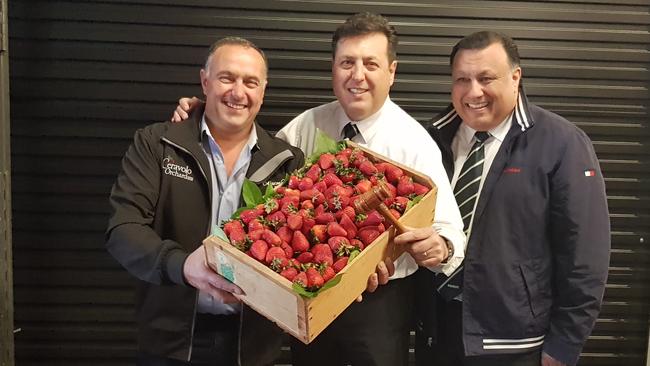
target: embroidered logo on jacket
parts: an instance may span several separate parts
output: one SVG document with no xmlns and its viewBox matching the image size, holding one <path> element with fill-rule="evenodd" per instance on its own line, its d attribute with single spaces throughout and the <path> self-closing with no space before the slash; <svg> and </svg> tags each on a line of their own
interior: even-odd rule
<svg viewBox="0 0 650 366">
<path fill-rule="evenodd" d="M 515 167 L 508 167 L 504 169 L 503 173 L 506 174 L 517 174 L 521 172 L 521 168 Z"/>
<path fill-rule="evenodd" d="M 174 159 L 168 156 L 163 159 L 162 164 L 163 173 L 171 176 L 176 177 L 190 181 L 194 181 L 194 177 L 192 177 L 192 170 L 187 166 L 182 166 L 175 163 Z"/>
</svg>

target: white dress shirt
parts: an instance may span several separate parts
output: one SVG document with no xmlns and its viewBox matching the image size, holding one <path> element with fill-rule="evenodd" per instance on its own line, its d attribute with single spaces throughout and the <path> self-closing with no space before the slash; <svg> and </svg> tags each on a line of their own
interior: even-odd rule
<svg viewBox="0 0 650 366">
<path fill-rule="evenodd" d="M 438 188 L 434 222 L 433 226 L 436 231 L 451 242 L 454 248 L 454 255 L 445 264 L 429 269 L 449 275 L 464 259 L 465 237 L 462 229 L 463 223 L 441 160 L 441 153 L 438 147 L 423 126 L 388 98 L 381 109 L 373 115 L 361 121 L 352 121 L 361 132 L 352 140 L 360 145 L 387 157 L 430 177 Z M 314 151 L 314 140 L 317 128 L 336 140 L 341 138 L 343 128 L 350 120 L 337 100 L 308 110 L 296 117 L 278 132 L 276 136 L 300 148 L 309 156 Z M 418 266 L 411 256 L 406 253 L 395 261 L 395 273 L 391 278 L 403 278 L 415 272 Z"/>
<path fill-rule="evenodd" d="M 507 118 L 494 128 L 487 132 L 491 135 L 484 143 L 484 164 L 481 177 L 477 199 L 475 204 L 477 204 L 480 197 L 485 179 L 490 169 L 492 163 L 499 149 L 511 126 L 512 120 L 512 113 Z M 451 186 L 455 187 L 463 165 L 473 145 L 477 140 L 473 137 L 477 131 L 463 123 L 461 123 L 453 139 L 451 147 L 454 158 L 454 172 Z M 472 222 L 470 222 L 467 241 L 471 235 Z"/>
</svg>

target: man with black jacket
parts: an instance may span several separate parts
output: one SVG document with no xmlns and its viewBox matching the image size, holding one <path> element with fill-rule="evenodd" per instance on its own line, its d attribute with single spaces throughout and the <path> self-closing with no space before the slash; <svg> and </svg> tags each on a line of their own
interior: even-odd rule
<svg viewBox="0 0 650 366">
<path fill-rule="evenodd" d="M 450 277 L 418 271 L 421 288 L 416 356 L 419 365 L 491 365 L 550 366 L 575 364 L 598 315 L 607 277 L 610 243 L 609 221 L 604 182 L 591 142 L 584 132 L 562 117 L 529 103 L 522 88 L 518 49 L 511 38 L 495 32 L 478 32 L 465 37 L 454 47 L 450 57 L 452 72 L 452 105 L 434 120 L 428 131 L 441 148 L 444 162 L 464 221 L 468 242 L 464 263 Z M 437 307 L 437 326 L 433 309 Z"/>
<path fill-rule="evenodd" d="M 174 124 L 168 122 L 150 125 L 136 132 L 134 142 L 124 156 L 122 169 L 112 190 L 110 200 L 112 212 L 107 233 L 107 249 L 133 275 L 139 279 L 136 300 L 138 328 L 138 365 L 263 365 L 273 361 L 280 348 L 280 330 L 276 326 L 239 303 L 232 293 L 242 293 L 240 289 L 212 271 L 206 266 L 202 241 L 210 233 L 213 226 L 228 218 L 240 204 L 241 187 L 246 177 L 258 184 L 282 179 L 287 173 L 303 165 L 302 151 L 270 135 L 254 121 L 262 104 L 267 80 L 267 63 L 263 52 L 249 41 L 239 38 L 225 38 L 213 44 L 200 75 L 206 103 L 195 111 L 186 122 Z"/>
</svg>

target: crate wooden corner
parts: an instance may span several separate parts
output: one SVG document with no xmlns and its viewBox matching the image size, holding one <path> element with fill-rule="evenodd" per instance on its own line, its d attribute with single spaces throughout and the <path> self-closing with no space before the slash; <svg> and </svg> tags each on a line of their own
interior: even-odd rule
<svg viewBox="0 0 650 366">
<path fill-rule="evenodd" d="M 368 278 L 375 270 L 377 263 L 388 257 L 394 260 L 404 252 L 404 248 L 396 247 L 392 241 L 395 233 L 392 227 L 383 233 L 341 271 L 342 277 L 337 285 L 320 293 L 314 298 L 306 298 L 294 292 L 291 282 L 216 236 L 210 236 L 204 240 L 207 262 L 211 268 L 240 287 L 246 294 L 238 297 L 247 305 L 277 324 L 281 328 L 306 344 L 312 341 L 365 290 Z M 431 225 L 434 215 L 437 190 L 430 179 L 402 165 L 363 149 L 377 160 L 390 162 L 412 175 L 415 181 L 432 188 L 421 200 L 400 218 L 400 222 L 411 227 L 424 227 Z"/>
</svg>

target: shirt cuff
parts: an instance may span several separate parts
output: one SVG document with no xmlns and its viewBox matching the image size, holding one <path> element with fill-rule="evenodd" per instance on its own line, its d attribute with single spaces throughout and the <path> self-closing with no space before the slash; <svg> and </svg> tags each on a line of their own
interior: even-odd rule
<svg viewBox="0 0 650 366">
<path fill-rule="evenodd" d="M 454 252 L 453 256 L 445 262 L 433 267 L 427 267 L 432 271 L 438 273 L 442 273 L 448 276 L 450 275 L 460 266 L 464 259 L 465 247 L 465 235 L 451 230 L 440 229 L 442 230 L 437 230 L 439 235 L 450 242 L 453 246 Z"/>
</svg>

